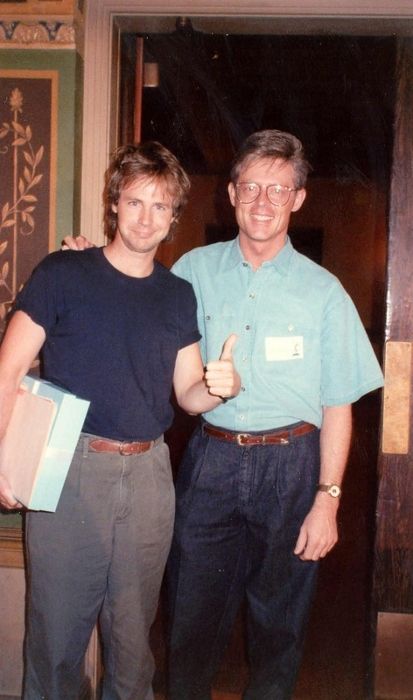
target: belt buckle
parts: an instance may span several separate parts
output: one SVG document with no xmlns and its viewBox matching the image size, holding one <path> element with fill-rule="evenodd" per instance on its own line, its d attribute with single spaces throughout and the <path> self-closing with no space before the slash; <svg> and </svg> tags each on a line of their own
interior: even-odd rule
<svg viewBox="0 0 413 700">
<path fill-rule="evenodd" d="M 247 433 L 238 433 L 236 436 L 236 441 L 239 446 L 241 446 L 245 444 L 243 441 L 249 437 L 249 434 Z"/>
<path fill-rule="evenodd" d="M 121 443 L 119 447 L 119 451 L 120 455 L 125 456 L 129 456 L 133 454 L 130 443 L 124 442 L 122 443 Z"/>
</svg>

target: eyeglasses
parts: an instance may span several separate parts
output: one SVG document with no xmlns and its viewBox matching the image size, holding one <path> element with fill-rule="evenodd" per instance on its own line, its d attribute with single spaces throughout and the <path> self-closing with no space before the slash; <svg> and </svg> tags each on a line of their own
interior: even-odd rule
<svg viewBox="0 0 413 700">
<path fill-rule="evenodd" d="M 266 194 L 269 201 L 276 206 L 285 206 L 289 200 L 291 192 L 295 192 L 299 189 L 280 185 L 278 184 L 272 184 L 265 186 L 252 182 L 240 182 L 235 185 L 236 196 L 239 202 L 249 204 L 256 200 L 260 195 L 263 187 L 265 187 Z"/>
</svg>

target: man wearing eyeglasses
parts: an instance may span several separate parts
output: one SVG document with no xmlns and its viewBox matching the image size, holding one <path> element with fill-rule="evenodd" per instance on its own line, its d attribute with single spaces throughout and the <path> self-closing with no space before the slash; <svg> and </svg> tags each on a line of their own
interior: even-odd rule
<svg viewBox="0 0 413 700">
<path fill-rule="evenodd" d="M 238 338 L 234 357 L 244 383 L 238 397 L 224 401 L 207 415 L 191 439 L 178 474 L 175 532 L 168 568 L 170 611 L 170 700 L 208 700 L 211 696 L 211 686 L 241 602 L 246 595 L 250 678 L 243 700 L 286 700 L 292 696 L 302 650 L 304 629 L 315 585 L 318 563 L 337 543 L 337 512 L 351 435 L 351 402 L 382 385 L 382 374 L 355 307 L 336 277 L 294 250 L 287 233 L 291 214 L 301 208 L 306 196 L 305 184 L 309 168 L 300 141 L 290 134 L 272 130 L 252 134 L 242 146 L 234 162 L 228 191 L 240 231 L 236 240 L 196 249 L 183 256 L 172 270 L 192 283 L 198 302 L 198 318 L 204 362 L 218 354 L 222 337 L 235 332 Z"/>
</svg>

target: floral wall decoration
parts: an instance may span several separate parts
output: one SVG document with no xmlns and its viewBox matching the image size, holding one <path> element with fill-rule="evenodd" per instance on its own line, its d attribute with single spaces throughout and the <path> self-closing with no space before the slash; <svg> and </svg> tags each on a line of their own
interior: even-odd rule
<svg viewBox="0 0 413 700">
<path fill-rule="evenodd" d="M 32 269 L 49 251 L 54 237 L 56 174 L 56 119 L 57 71 L 26 71 L 0 70 L 0 337 L 4 331 L 7 315 L 17 293 L 28 277 Z"/>
</svg>

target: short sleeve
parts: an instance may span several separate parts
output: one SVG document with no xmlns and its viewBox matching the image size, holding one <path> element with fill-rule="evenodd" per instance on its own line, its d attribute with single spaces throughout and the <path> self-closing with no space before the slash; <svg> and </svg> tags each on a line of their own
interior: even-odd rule
<svg viewBox="0 0 413 700">
<path fill-rule="evenodd" d="M 321 341 L 322 345 L 321 361 L 322 369 L 321 401 L 322 405 L 340 405 L 356 401 L 363 395 L 383 385 L 383 378 L 382 371 L 363 325 L 354 304 L 351 299 L 342 287 L 338 285 L 331 295 L 324 315 Z"/>
<path fill-rule="evenodd" d="M 197 301 L 192 286 L 187 282 L 181 279 L 182 290 L 179 296 L 178 309 L 179 337 L 179 344 L 181 349 L 200 340 L 201 336 L 198 329 L 197 318 Z"/>
<path fill-rule="evenodd" d="M 36 268 L 35 268 L 30 277 L 16 298 L 14 306 L 14 311 L 20 310 L 25 312 L 34 322 L 43 327 L 47 334 L 56 322 L 58 315 L 57 275 L 56 264 L 56 257 L 60 252 L 49 254 Z"/>
</svg>

